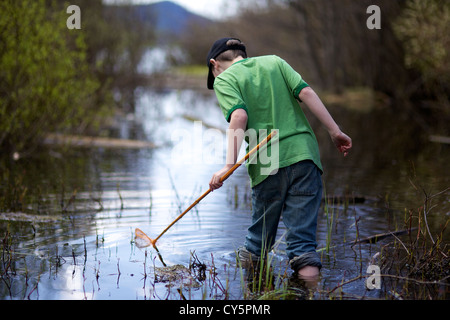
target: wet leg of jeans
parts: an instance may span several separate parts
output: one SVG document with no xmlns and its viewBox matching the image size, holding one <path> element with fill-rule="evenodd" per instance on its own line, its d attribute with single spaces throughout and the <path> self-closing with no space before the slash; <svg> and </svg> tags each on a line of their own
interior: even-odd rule
<svg viewBox="0 0 450 320">
<path fill-rule="evenodd" d="M 270 176 L 260 184 L 253 188 L 252 193 L 252 223 L 248 230 L 245 246 L 246 246 L 247 250 L 259 256 L 260 256 L 263 251 L 264 254 L 270 251 L 276 239 L 277 230 L 280 217 L 283 207 L 283 201 L 284 197 L 280 173 L 280 170 L 276 175 Z"/>
<path fill-rule="evenodd" d="M 301 162 L 296 165 L 291 167 L 289 174 L 292 180 L 291 186 L 286 197 L 283 215 L 283 220 L 288 231 L 286 237 L 287 246 L 286 251 L 290 260 L 303 255 L 306 253 L 314 253 L 317 245 L 316 240 L 317 218 L 319 209 L 321 204 L 322 186 L 320 172 L 312 162 Z"/>
</svg>

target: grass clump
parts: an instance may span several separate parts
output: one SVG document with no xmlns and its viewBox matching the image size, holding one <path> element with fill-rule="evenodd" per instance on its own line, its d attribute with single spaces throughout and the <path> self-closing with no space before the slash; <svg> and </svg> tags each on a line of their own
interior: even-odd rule
<svg viewBox="0 0 450 320">
<path fill-rule="evenodd" d="M 442 226 L 439 233 L 435 235 L 431 234 L 427 219 L 434 207 L 431 204 L 431 200 L 438 195 L 448 192 L 449 188 L 443 191 L 443 192 L 430 196 L 425 193 L 424 205 L 416 210 L 405 210 L 405 223 L 411 231 L 406 238 L 402 240 L 396 237 L 394 241 L 384 246 L 381 261 L 381 268 L 384 275 L 386 292 L 396 299 L 415 299 L 425 300 L 448 299 L 448 294 L 450 286 L 450 256 L 449 247 L 445 240 L 445 231 L 449 222 L 448 218 Z M 418 228 L 412 229 L 415 224 Z"/>
</svg>

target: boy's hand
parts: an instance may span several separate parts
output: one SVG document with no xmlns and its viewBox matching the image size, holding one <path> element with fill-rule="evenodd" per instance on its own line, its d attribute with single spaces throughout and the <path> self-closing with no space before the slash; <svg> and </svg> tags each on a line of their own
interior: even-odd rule
<svg viewBox="0 0 450 320">
<path fill-rule="evenodd" d="M 233 166 L 234 165 L 227 165 L 222 168 L 222 169 L 218 171 L 213 175 L 209 184 L 211 191 L 218 189 L 223 186 L 223 182 L 220 181 L 221 177 L 225 175 Z"/>
<path fill-rule="evenodd" d="M 341 131 L 336 134 L 332 134 L 331 137 L 333 142 L 340 152 L 344 154 L 344 157 L 347 156 L 349 151 L 352 147 L 352 139 L 344 133 Z"/>
</svg>

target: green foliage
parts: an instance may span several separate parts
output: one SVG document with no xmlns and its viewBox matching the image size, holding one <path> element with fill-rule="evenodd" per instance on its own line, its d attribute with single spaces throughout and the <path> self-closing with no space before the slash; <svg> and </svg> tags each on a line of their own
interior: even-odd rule
<svg viewBox="0 0 450 320">
<path fill-rule="evenodd" d="M 394 30 L 399 38 L 403 41 L 405 50 L 405 62 L 407 67 L 415 68 L 421 72 L 425 79 L 435 79 L 444 76 L 449 80 L 450 68 L 450 59 L 449 55 L 450 45 L 450 3 L 446 0 L 413 0 L 408 2 L 404 11 L 394 24 Z"/>
<path fill-rule="evenodd" d="M 86 47 L 82 32 L 67 29 L 66 22 L 68 15 L 63 11 L 49 10 L 44 0 L 9 0 L 0 2 L 0 82 L 0 147 L 7 152 L 30 152 L 46 132 L 73 130 L 90 122 L 98 111 L 92 104 L 92 97 L 99 84 L 90 74 L 86 60 Z"/>
</svg>

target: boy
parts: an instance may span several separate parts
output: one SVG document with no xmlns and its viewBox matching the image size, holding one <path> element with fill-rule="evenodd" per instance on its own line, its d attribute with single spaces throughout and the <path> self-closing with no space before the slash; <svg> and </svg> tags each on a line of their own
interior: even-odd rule
<svg viewBox="0 0 450 320">
<path fill-rule="evenodd" d="M 266 56 L 247 58 L 246 47 L 238 38 L 221 38 L 214 43 L 207 57 L 207 64 L 209 68 L 208 81 L 208 89 L 214 89 L 220 106 L 231 130 L 267 130 L 278 129 L 279 156 L 278 169 L 272 174 L 262 174 L 262 164 L 253 162 L 247 165 L 252 187 L 252 223 L 248 230 L 244 247 L 239 250 L 239 257 L 250 259 L 261 256 L 261 248 L 270 250 L 274 243 L 281 212 L 287 229 L 286 240 L 287 244 L 286 252 L 290 260 L 290 266 L 303 279 L 314 278 L 318 276 L 321 266 L 320 258 L 316 252 L 316 235 L 317 217 L 322 197 L 321 165 L 317 140 L 298 102 L 303 102 L 327 129 L 338 150 L 346 156 L 352 146 L 352 140 L 341 131 L 319 98 L 299 74 L 295 71 L 283 60 L 276 56 Z M 237 157 L 244 135 L 228 135 L 227 163 L 223 168 L 214 174 L 210 182 L 211 191 L 223 186 L 219 179 L 237 162 Z"/>
</svg>

